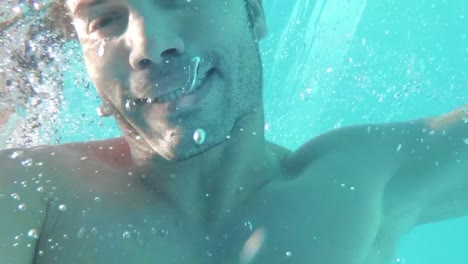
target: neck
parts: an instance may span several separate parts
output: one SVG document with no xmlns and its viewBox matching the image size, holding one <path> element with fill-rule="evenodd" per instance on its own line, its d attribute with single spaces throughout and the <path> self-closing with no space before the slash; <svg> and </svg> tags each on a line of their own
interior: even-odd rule
<svg viewBox="0 0 468 264">
<path fill-rule="evenodd" d="M 243 124 L 238 124 L 234 129 L 230 139 L 203 153 L 188 160 L 177 162 L 156 158 L 142 166 L 143 181 L 146 186 L 159 195 L 186 220 L 200 224 L 208 228 L 213 227 L 233 211 L 240 206 L 266 185 L 279 177 L 281 172 L 280 163 L 287 152 L 282 148 L 279 152 L 277 147 L 265 140 L 262 126 L 250 126 Z"/>
</svg>

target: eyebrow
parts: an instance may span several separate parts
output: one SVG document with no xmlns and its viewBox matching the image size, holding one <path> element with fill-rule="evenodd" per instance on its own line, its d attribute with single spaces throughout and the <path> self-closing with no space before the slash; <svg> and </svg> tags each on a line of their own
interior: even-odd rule
<svg viewBox="0 0 468 264">
<path fill-rule="evenodd" d="M 107 1 L 105 0 L 80 0 L 76 5 L 73 11 L 73 15 L 76 16 L 78 15 L 79 16 L 83 11 L 84 10 L 93 6 L 99 5 L 104 3 Z"/>
</svg>

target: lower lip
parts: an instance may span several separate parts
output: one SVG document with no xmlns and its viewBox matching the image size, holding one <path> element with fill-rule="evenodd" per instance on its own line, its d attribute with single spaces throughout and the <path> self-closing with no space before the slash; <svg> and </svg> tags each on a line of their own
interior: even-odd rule
<svg viewBox="0 0 468 264">
<path fill-rule="evenodd" d="M 212 84 L 211 82 L 213 78 L 213 72 L 209 72 L 205 78 L 201 81 L 200 87 L 193 93 L 189 94 L 168 102 L 171 106 L 173 105 L 180 108 L 191 107 L 200 105 L 203 99 L 205 99 L 208 94 L 210 93 Z"/>
</svg>

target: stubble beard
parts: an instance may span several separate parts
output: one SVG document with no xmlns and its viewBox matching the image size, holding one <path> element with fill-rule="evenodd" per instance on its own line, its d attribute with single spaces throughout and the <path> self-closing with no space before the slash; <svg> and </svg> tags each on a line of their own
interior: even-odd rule
<svg viewBox="0 0 468 264">
<path fill-rule="evenodd" d="M 262 66 L 260 52 L 258 45 L 251 39 L 247 40 L 251 42 L 240 45 L 237 51 L 239 56 L 236 57 L 232 56 L 230 61 L 236 66 L 234 77 L 229 84 L 226 96 L 230 97 L 232 100 L 227 100 L 228 104 L 224 106 L 224 109 L 220 109 L 219 113 L 215 113 L 207 128 L 198 127 L 206 132 L 206 140 L 201 144 L 196 144 L 193 138 L 193 134 L 197 128 L 188 129 L 171 140 L 164 141 L 165 149 L 164 154 L 158 151 L 167 160 L 171 160 L 177 162 L 188 160 L 196 156 L 201 155 L 215 147 L 222 144 L 228 140 L 239 140 L 236 136 L 238 131 L 245 125 L 263 128 L 263 124 L 256 124 L 255 122 L 263 121 L 263 110 L 262 89 L 263 83 Z M 247 55 L 245 50 L 251 50 Z M 159 146 L 154 146 L 155 150 Z"/>
</svg>

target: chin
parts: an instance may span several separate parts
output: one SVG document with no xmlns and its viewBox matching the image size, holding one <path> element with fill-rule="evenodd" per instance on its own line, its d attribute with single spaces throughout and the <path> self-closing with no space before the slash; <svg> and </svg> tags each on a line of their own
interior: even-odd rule
<svg viewBox="0 0 468 264">
<path fill-rule="evenodd" d="M 215 142 L 205 143 L 201 145 L 196 145 L 195 147 L 189 148 L 184 149 L 186 150 L 178 151 L 174 151 L 172 155 L 166 158 L 167 159 L 172 161 L 179 162 L 186 161 L 196 157 L 198 157 L 209 151 L 213 148 L 223 143 L 226 139 Z"/>
<path fill-rule="evenodd" d="M 222 136 L 217 137 L 207 138 L 203 144 L 196 144 L 192 138 L 192 136 L 181 139 L 172 139 L 172 142 L 165 142 L 165 144 L 158 144 L 153 147 L 154 151 L 164 158 L 166 160 L 176 162 L 180 162 L 188 160 L 202 155 L 213 148 L 221 144 L 227 140 L 226 136 L 220 137 Z"/>
</svg>

